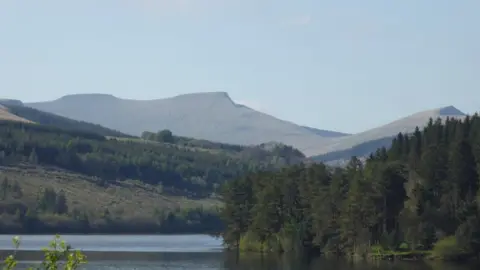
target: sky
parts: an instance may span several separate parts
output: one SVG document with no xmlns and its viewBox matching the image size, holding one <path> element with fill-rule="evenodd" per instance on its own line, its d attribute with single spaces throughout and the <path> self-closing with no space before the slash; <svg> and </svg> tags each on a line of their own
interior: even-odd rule
<svg viewBox="0 0 480 270">
<path fill-rule="evenodd" d="M 55 99 L 68 94 L 91 93 L 104 93 L 131 99 L 152 99 L 169 97 L 185 93 L 219 91 L 228 92 L 233 100 L 285 120 L 318 128 L 354 133 L 378 126 L 419 111 L 452 105 L 469 114 L 480 109 L 480 16 L 480 0 L 406 0 L 398 1 L 376 0 L 151 0 L 41 0 L 0 0 L 0 97 L 18 99 L 29 102 Z"/>
</svg>

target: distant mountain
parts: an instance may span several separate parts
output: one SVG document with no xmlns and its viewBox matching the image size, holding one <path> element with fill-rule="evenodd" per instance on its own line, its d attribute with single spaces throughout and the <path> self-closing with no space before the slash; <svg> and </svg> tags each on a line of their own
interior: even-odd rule
<svg viewBox="0 0 480 270">
<path fill-rule="evenodd" d="M 410 133 L 414 131 L 416 127 L 422 128 L 427 125 L 430 118 L 435 119 L 439 118 L 443 120 L 447 118 L 462 118 L 467 115 L 451 105 L 446 107 L 420 112 L 392 122 L 383 126 L 348 136 L 333 139 L 330 143 L 320 146 L 313 151 L 320 154 L 309 158 L 316 161 L 329 162 L 335 162 L 350 158 L 352 156 L 364 156 L 368 155 L 381 147 L 389 147 L 394 137 L 399 133 Z"/>
<path fill-rule="evenodd" d="M 395 136 L 391 136 L 379 139 L 365 142 L 348 149 L 330 152 L 325 154 L 316 156 L 310 157 L 311 160 L 318 162 L 322 162 L 326 163 L 330 165 L 340 165 L 345 164 L 349 161 L 352 156 L 360 157 L 364 157 L 369 155 L 378 149 L 382 147 L 390 147 Z"/>
<path fill-rule="evenodd" d="M 25 122 L 29 122 L 56 127 L 62 129 L 69 130 L 73 130 L 94 133 L 99 135 L 115 137 L 134 137 L 115 130 L 109 129 L 99 125 L 82 121 L 74 120 L 64 117 L 32 108 L 24 106 L 21 101 L 12 102 L 11 100 L 0 100 L 0 120 L 18 121 Z"/>
<path fill-rule="evenodd" d="M 138 100 L 122 99 L 111 95 L 101 94 L 88 94 L 68 95 L 53 101 L 24 104 L 27 106 L 73 119 L 94 123 L 128 134 L 139 136 L 143 131 L 157 131 L 167 129 L 180 136 L 229 144 L 248 145 L 258 145 L 268 143 L 281 143 L 298 149 L 314 160 L 329 162 L 347 159 L 352 155 L 362 156 L 366 155 L 382 146 L 389 146 L 392 137 L 396 136 L 399 132 L 406 133 L 412 132 L 417 126 L 421 127 L 425 126 L 430 118 L 463 117 L 464 113 L 452 106 L 419 112 L 376 128 L 355 134 L 348 134 L 302 126 L 254 110 L 246 106 L 237 104 L 224 92 L 206 92 L 200 93 L 186 94 L 164 99 L 148 100 Z"/>
<path fill-rule="evenodd" d="M 180 95 L 170 98 L 151 100 L 131 100 L 118 98 L 111 95 L 99 94 L 91 94 L 69 95 L 53 101 L 32 103 L 26 103 L 27 106 L 73 119 L 94 123 L 132 135 L 139 135 L 144 131 L 155 131 L 167 129 L 180 136 L 190 137 L 225 143 L 247 145 L 257 145 L 270 142 L 278 142 L 295 147 L 308 156 L 317 153 L 312 151 L 313 147 L 325 144 L 336 136 L 343 136 L 343 134 L 329 131 L 323 131 L 305 127 L 284 121 L 242 105 L 237 104 L 224 92 L 206 92 Z"/>
</svg>

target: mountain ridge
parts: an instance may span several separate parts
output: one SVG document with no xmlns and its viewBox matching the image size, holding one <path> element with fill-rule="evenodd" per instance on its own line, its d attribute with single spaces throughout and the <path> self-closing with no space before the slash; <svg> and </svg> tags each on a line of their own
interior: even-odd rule
<svg viewBox="0 0 480 270">
<path fill-rule="evenodd" d="M 294 146 L 306 154 L 310 154 L 307 145 L 324 144 L 329 138 L 320 136 L 311 130 L 291 122 L 283 120 L 240 104 L 235 103 L 226 92 L 201 92 L 178 95 L 170 98 L 147 100 L 132 100 L 118 98 L 111 95 L 85 94 L 75 95 L 68 95 L 53 101 L 28 103 L 25 105 L 38 109 L 73 119 L 94 123 L 133 135 L 139 135 L 144 131 L 155 131 L 167 129 L 180 136 L 185 136 L 225 143 L 248 145 L 256 145 L 268 142 L 275 141 Z"/>
<path fill-rule="evenodd" d="M 246 145 L 258 145 L 263 143 L 278 142 L 295 147 L 310 157 L 321 156 L 331 152 L 343 152 L 360 144 L 395 136 L 400 132 L 407 133 L 412 132 L 417 126 L 422 127 L 426 125 L 429 118 L 464 117 L 464 113 L 451 105 L 415 113 L 369 130 L 353 134 L 325 130 L 296 124 L 256 110 L 244 105 L 235 103 L 228 93 L 223 91 L 213 91 L 182 94 L 171 97 L 147 100 L 124 99 L 108 94 L 79 94 L 67 95 L 53 101 L 26 103 L 24 105 L 73 119 L 94 123 L 132 135 L 139 135 L 144 131 L 155 131 L 167 129 L 180 136 L 190 137 L 224 143 Z"/>
</svg>

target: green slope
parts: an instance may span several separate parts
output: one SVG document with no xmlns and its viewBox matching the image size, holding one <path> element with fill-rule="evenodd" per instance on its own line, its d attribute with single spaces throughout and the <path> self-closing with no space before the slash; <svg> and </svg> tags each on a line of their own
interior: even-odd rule
<svg viewBox="0 0 480 270">
<path fill-rule="evenodd" d="M 282 145 L 265 145 L 250 147 L 227 145 L 170 135 L 169 141 L 108 137 L 94 133 L 75 130 L 67 130 L 44 125 L 5 121 L 0 123 L 0 180 L 6 177 L 8 183 L 0 187 L 0 213 L 4 213 L 0 222 L 0 233 L 27 232 L 187 232 L 202 232 L 215 231 L 223 225 L 212 209 L 220 204 L 219 190 L 223 183 L 252 172 L 263 170 L 275 170 L 287 165 L 302 162 L 303 156 L 298 150 Z"/>
</svg>

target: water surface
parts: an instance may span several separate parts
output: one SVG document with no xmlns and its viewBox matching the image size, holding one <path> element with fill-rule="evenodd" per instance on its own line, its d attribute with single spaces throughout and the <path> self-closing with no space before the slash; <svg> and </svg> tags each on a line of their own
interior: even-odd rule
<svg viewBox="0 0 480 270">
<path fill-rule="evenodd" d="M 285 257 L 267 257 L 256 254 L 243 254 L 239 256 L 224 251 L 222 247 L 222 240 L 205 235 L 71 235 L 66 235 L 61 237 L 75 248 L 83 250 L 88 255 L 89 263 L 81 269 L 86 270 L 123 270 L 132 269 L 145 270 L 150 269 L 191 270 L 318 270 L 368 270 L 372 269 L 385 270 L 475 270 L 480 268 L 472 266 L 462 266 L 441 264 L 431 265 L 419 262 L 382 263 L 377 265 L 367 264 L 350 264 L 343 260 L 334 260 L 318 259 L 311 261 L 299 258 Z M 21 249 L 25 256 L 25 260 L 39 259 L 41 254 L 37 251 L 46 246 L 53 236 L 49 235 L 31 235 L 29 236 L 21 236 Z M 13 235 L 0 235 L 0 253 L 12 248 L 11 241 Z M 36 264 L 35 262 L 21 263 L 19 269 L 24 269 L 28 265 Z"/>
</svg>

